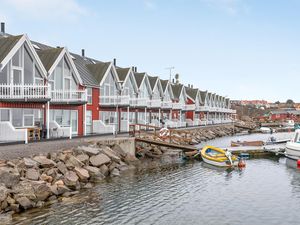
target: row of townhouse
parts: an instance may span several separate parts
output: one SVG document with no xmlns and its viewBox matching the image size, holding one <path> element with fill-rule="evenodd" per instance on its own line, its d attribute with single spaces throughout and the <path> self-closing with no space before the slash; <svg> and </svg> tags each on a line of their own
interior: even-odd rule
<svg viewBox="0 0 300 225">
<path fill-rule="evenodd" d="M 45 138 L 81 136 L 91 134 L 122 132 L 128 132 L 130 124 L 151 124 L 157 126 L 179 127 L 204 125 L 209 124 L 230 122 L 231 115 L 235 112 L 230 109 L 230 103 L 229 99 L 206 91 L 161 79 L 156 76 L 151 76 L 146 73 L 139 73 L 135 67 L 125 68 L 118 67 L 115 59 L 111 62 L 102 62 L 85 56 L 83 49 L 81 55 L 70 53 L 66 47 L 51 47 L 31 40 L 25 35 L 14 36 L 6 34 L 1 25 L 0 44 L 0 142 L 33 140 Z"/>
</svg>

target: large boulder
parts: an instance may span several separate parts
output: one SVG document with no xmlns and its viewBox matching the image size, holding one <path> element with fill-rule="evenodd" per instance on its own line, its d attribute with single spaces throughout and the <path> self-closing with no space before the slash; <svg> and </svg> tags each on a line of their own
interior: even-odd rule
<svg viewBox="0 0 300 225">
<path fill-rule="evenodd" d="M 89 177 L 89 173 L 86 169 L 78 167 L 75 167 L 74 171 L 75 171 L 81 182 L 86 182 L 88 180 L 90 176 Z"/>
<path fill-rule="evenodd" d="M 33 183 L 33 188 L 36 196 L 36 200 L 39 201 L 43 201 L 47 199 L 52 193 L 52 192 L 49 186 L 46 182 L 42 181 L 38 181 Z"/>
<path fill-rule="evenodd" d="M 104 147 L 102 150 L 102 152 L 114 161 L 118 163 L 119 162 L 121 161 L 120 157 L 113 151 L 112 152 L 111 148 L 107 147 Z"/>
<path fill-rule="evenodd" d="M 35 191 L 33 187 L 33 183 L 31 181 L 25 180 L 24 181 L 20 181 L 17 185 L 13 186 L 12 191 L 14 194 L 14 198 L 26 197 L 31 200 L 35 200 L 36 198 Z"/>
<path fill-rule="evenodd" d="M 26 177 L 27 179 L 37 181 L 39 178 L 40 174 L 38 170 L 33 168 L 29 168 L 26 172 Z"/>
<path fill-rule="evenodd" d="M 98 148 L 94 148 L 89 146 L 80 146 L 75 150 L 78 152 L 88 154 L 86 155 L 91 156 L 98 155 L 100 152 Z"/>
<path fill-rule="evenodd" d="M 86 154 L 80 154 L 75 157 L 80 161 L 85 164 L 86 163 L 89 161 L 89 156 Z"/>
<path fill-rule="evenodd" d="M 94 166 L 98 167 L 104 164 L 110 163 L 111 161 L 111 159 L 106 155 L 102 153 L 99 154 L 91 157 L 90 158 L 90 163 Z"/>
<path fill-rule="evenodd" d="M 58 170 L 63 174 L 65 174 L 69 171 L 68 170 L 66 166 L 63 162 L 58 162 L 57 165 Z"/>
<path fill-rule="evenodd" d="M 4 184 L 0 184 L 0 202 L 1 202 L 7 199 L 7 197 L 8 193 L 9 193 L 7 188 L 6 188 Z"/>
<path fill-rule="evenodd" d="M 46 158 L 48 157 L 42 156 L 36 156 L 33 158 L 37 163 L 38 161 L 39 166 L 43 168 L 49 168 L 55 166 L 56 166 L 56 164 L 53 160 Z"/>
<path fill-rule="evenodd" d="M 87 167 L 83 167 L 89 172 L 91 179 L 91 180 L 95 181 L 99 181 L 104 179 L 105 177 L 100 171 L 100 169 L 96 167 L 90 166 L 85 166 Z M 105 166 L 104 164 L 103 166 Z"/>
<path fill-rule="evenodd" d="M 115 168 L 111 171 L 110 175 L 114 177 L 116 176 L 120 176 L 120 171 L 116 168 Z"/>
<path fill-rule="evenodd" d="M 30 168 L 34 168 L 38 167 L 38 163 L 36 161 L 29 158 L 25 158 L 23 159 L 25 167 Z"/>
<path fill-rule="evenodd" d="M 26 197 L 20 197 L 16 199 L 17 203 L 19 203 L 19 204 L 22 208 L 26 210 L 26 209 L 30 209 L 30 208 L 34 207 L 34 202 L 33 202 L 29 199 Z"/>
<path fill-rule="evenodd" d="M 119 154 L 122 158 L 126 157 L 127 153 L 118 145 L 114 145 L 112 148 L 113 151 Z"/>
<path fill-rule="evenodd" d="M 109 170 L 108 166 L 107 166 L 104 164 L 99 167 L 100 171 L 104 176 L 108 176 L 109 172 Z"/>
<path fill-rule="evenodd" d="M 0 167 L 0 183 L 2 183 L 6 185 L 6 187 L 10 188 L 19 183 L 20 175 L 17 169 L 9 167 Z"/>
<path fill-rule="evenodd" d="M 68 169 L 74 169 L 76 167 L 81 167 L 85 165 L 78 159 L 75 156 L 71 155 L 70 155 L 66 161 L 65 164 Z"/>
<path fill-rule="evenodd" d="M 64 182 L 67 187 L 76 187 L 76 186 L 78 182 L 79 178 L 76 173 L 72 171 L 68 171 L 64 176 Z"/>
</svg>

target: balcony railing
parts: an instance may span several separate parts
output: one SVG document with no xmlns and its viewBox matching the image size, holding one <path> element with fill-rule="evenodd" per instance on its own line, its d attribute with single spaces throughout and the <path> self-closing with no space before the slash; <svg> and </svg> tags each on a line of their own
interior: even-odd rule
<svg viewBox="0 0 300 225">
<path fill-rule="evenodd" d="M 196 108 L 196 112 L 197 111 L 205 112 L 210 111 L 210 107 L 208 106 L 199 106 Z"/>
<path fill-rule="evenodd" d="M 195 109 L 195 104 L 186 104 L 182 106 L 182 110 L 189 111 L 194 111 Z"/>
<path fill-rule="evenodd" d="M 148 102 L 148 99 L 144 98 L 132 98 L 134 99 L 130 99 L 130 106 L 137 107 L 146 107 Z"/>
<path fill-rule="evenodd" d="M 48 87 L 47 85 L 33 84 L 0 84 L 0 98 L 3 99 L 14 99 L 18 100 L 23 99 L 45 99 L 49 98 L 48 91 Z"/>
<path fill-rule="evenodd" d="M 173 104 L 172 103 L 171 101 L 163 101 L 161 105 L 161 108 L 166 109 L 171 109 Z"/>
<path fill-rule="evenodd" d="M 100 97 L 99 101 L 100 100 L 99 104 L 102 105 L 115 105 L 113 106 L 120 105 L 129 105 L 130 101 L 130 96 L 126 96 L 128 95 L 124 96 L 100 96 Z"/>
<path fill-rule="evenodd" d="M 161 99 L 151 99 L 153 100 L 148 100 L 148 105 L 146 105 L 150 108 L 161 108 L 162 104 L 162 103 Z"/>
<path fill-rule="evenodd" d="M 52 90 L 50 91 L 51 95 L 51 102 L 57 102 L 61 103 L 68 102 L 86 102 L 87 100 L 86 90 Z"/>
<path fill-rule="evenodd" d="M 183 109 L 182 108 L 182 103 L 172 103 L 172 109 L 179 110 Z"/>
</svg>

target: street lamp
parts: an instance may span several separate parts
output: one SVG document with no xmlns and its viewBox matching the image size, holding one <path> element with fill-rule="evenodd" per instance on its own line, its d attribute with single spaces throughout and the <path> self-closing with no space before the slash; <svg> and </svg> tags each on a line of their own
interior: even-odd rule
<svg viewBox="0 0 300 225">
<path fill-rule="evenodd" d="M 117 94 L 116 111 L 117 116 L 116 114 L 117 124 L 117 130 L 115 132 L 115 137 L 117 137 L 117 134 L 120 130 L 120 124 L 121 120 L 120 122 L 119 111 L 119 95 L 121 96 L 123 89 L 123 85 L 124 81 L 117 81 L 117 82 L 120 86 L 120 90 L 118 90 Z"/>
</svg>

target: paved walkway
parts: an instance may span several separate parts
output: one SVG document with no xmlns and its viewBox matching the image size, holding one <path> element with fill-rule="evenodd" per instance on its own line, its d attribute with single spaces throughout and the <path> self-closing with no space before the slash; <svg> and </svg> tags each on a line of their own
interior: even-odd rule
<svg viewBox="0 0 300 225">
<path fill-rule="evenodd" d="M 74 147 L 82 145 L 86 145 L 90 142 L 102 140 L 112 139 L 116 137 L 112 135 L 108 135 L 106 136 L 96 136 L 77 138 L 72 139 L 56 140 L 51 140 L 26 144 L 16 144 L 0 146 L 0 160 L 4 160 L 13 159 L 20 157 L 27 157 L 40 154 L 42 153 L 45 154 L 53 152 L 57 152 Z M 125 138 L 129 136 L 128 135 L 117 135 L 121 138 Z"/>
</svg>

